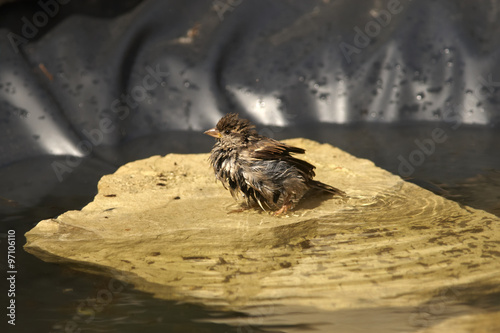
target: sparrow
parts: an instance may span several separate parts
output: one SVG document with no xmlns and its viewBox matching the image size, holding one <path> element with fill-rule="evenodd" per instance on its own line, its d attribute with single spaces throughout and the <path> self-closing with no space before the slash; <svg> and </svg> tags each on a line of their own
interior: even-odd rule
<svg viewBox="0 0 500 333">
<path fill-rule="evenodd" d="M 290 154 L 305 154 L 305 149 L 292 146 L 258 134 L 249 120 L 239 118 L 238 114 L 230 113 L 220 119 L 215 127 L 203 133 L 216 138 L 216 142 L 211 151 L 209 160 L 214 170 L 216 179 L 220 181 L 225 188 L 229 190 L 234 199 L 238 199 L 240 194 L 246 199 L 246 203 L 250 207 L 258 204 L 263 211 L 267 209 L 274 211 L 274 215 L 286 214 L 290 209 L 294 208 L 300 200 L 311 188 L 339 196 L 346 196 L 343 191 L 313 179 L 315 166 Z"/>
</svg>

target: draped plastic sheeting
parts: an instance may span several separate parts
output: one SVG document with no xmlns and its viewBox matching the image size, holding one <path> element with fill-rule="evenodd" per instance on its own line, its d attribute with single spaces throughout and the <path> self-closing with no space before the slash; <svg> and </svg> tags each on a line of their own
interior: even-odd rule
<svg viewBox="0 0 500 333">
<path fill-rule="evenodd" d="M 127 140 L 160 132 L 202 130 L 212 126 L 225 112 L 236 111 L 262 125 L 291 126 L 325 123 L 439 121 L 454 123 L 493 125 L 500 119 L 498 107 L 500 79 L 498 66 L 500 1 L 432 1 L 390 0 L 357 1 L 337 0 L 300 1 L 218 0 L 147 0 L 115 15 L 102 16 L 80 7 L 69 12 L 63 9 L 73 4 L 68 0 L 41 0 L 27 13 L 17 10 L 9 18 L 13 25 L 3 24 L 0 33 L 0 166 L 39 155 L 66 155 L 82 157 Z M 3 18 L 8 14 L 9 6 L 0 7 Z M 98 6 L 95 2 L 88 2 L 87 7 Z"/>
</svg>

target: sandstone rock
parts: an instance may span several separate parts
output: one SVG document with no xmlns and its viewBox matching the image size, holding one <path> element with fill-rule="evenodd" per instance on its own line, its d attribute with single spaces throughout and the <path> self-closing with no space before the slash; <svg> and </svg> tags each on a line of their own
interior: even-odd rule
<svg viewBox="0 0 500 333">
<path fill-rule="evenodd" d="M 228 213 L 239 206 L 215 179 L 207 161 L 209 154 L 155 156 L 127 164 L 100 180 L 96 198 L 80 211 L 69 211 L 55 219 L 42 221 L 27 234 L 26 250 L 46 261 L 66 263 L 78 269 L 105 274 L 117 273 L 136 288 L 166 299 L 200 303 L 209 306 L 257 314 L 272 309 L 263 317 L 286 318 L 289 309 L 301 308 L 302 313 L 324 313 L 323 323 L 340 311 L 391 309 L 405 309 L 404 328 L 430 330 L 441 321 L 428 322 L 430 310 L 423 309 L 437 300 L 448 309 L 479 289 L 486 296 L 500 291 L 500 219 L 492 215 L 437 196 L 377 167 L 370 161 L 357 158 L 329 145 L 302 139 L 293 139 L 286 142 L 306 149 L 305 159 L 317 166 L 316 179 L 344 190 L 349 195 L 347 199 L 326 196 L 313 196 L 302 202 L 297 209 L 286 216 L 276 217 L 258 210 Z M 449 328 L 455 325 L 453 315 L 439 325 L 439 332 L 449 320 Z"/>
</svg>

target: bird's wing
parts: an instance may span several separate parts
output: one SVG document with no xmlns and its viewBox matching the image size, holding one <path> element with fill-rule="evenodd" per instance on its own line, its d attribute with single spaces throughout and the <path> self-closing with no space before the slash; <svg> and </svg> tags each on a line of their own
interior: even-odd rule
<svg viewBox="0 0 500 333">
<path fill-rule="evenodd" d="M 303 160 L 291 156 L 290 153 L 296 153 L 301 154 L 306 153 L 304 149 L 288 145 L 269 138 L 262 138 L 249 144 L 249 154 L 251 158 L 265 160 L 283 160 L 288 162 L 299 169 L 307 176 L 311 178 L 315 175 L 313 170 L 315 167 L 311 164 Z"/>
</svg>

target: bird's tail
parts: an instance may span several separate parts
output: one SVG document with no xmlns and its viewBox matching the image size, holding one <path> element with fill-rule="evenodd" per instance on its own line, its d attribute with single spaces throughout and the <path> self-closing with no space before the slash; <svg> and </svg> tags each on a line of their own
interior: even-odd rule
<svg viewBox="0 0 500 333">
<path fill-rule="evenodd" d="M 309 184 L 310 184 L 311 188 L 317 189 L 322 191 L 327 192 L 332 194 L 341 196 L 345 197 L 346 195 L 347 194 L 343 191 L 327 184 L 318 181 L 312 180 L 311 180 Z"/>
</svg>

